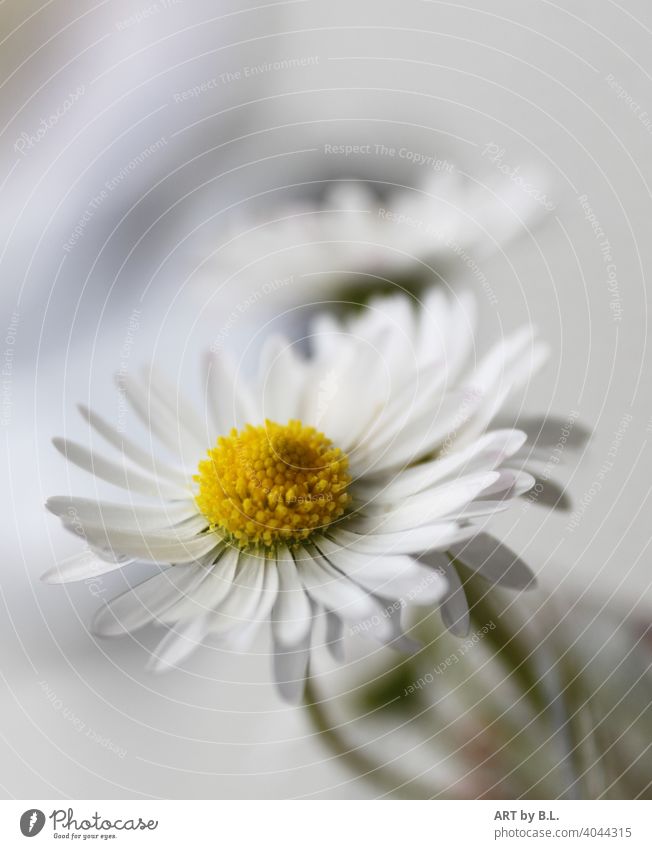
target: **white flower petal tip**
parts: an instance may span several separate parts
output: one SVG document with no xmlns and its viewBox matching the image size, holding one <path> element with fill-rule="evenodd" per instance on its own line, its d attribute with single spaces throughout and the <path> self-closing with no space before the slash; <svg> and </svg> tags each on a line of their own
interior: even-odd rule
<svg viewBox="0 0 652 849">
<path fill-rule="evenodd" d="M 133 560 L 129 558 L 121 558 L 112 560 L 104 559 L 90 550 L 86 550 L 71 556 L 47 571 L 40 576 L 40 581 L 47 584 L 64 584 L 82 581 L 91 581 L 116 570 L 132 564 Z"/>
<path fill-rule="evenodd" d="M 147 670 L 155 674 L 162 674 L 181 667 L 186 659 L 201 646 L 206 636 L 208 627 L 208 616 L 203 616 L 171 629 L 161 641 L 151 656 L 146 666 Z"/>
<path fill-rule="evenodd" d="M 477 484 L 477 489 L 473 486 L 470 485 L 469 489 L 475 493 L 483 493 L 494 485 L 500 478 L 500 471 L 490 471 L 480 479 Z"/>
<path fill-rule="evenodd" d="M 475 355 L 475 303 L 468 292 L 450 297 L 436 288 L 418 300 L 400 296 L 373 299 L 357 314 L 316 319 L 309 353 L 278 336 L 267 341 L 251 382 L 238 373 L 238 366 L 220 353 L 203 359 L 202 396 L 206 410 L 196 411 L 180 396 L 180 381 L 153 368 L 115 378 L 134 417 L 147 428 L 151 439 L 141 447 L 84 404 L 78 408 L 91 431 L 114 453 L 106 455 L 60 436 L 53 446 L 73 464 L 124 492 L 116 502 L 64 496 L 49 498 L 45 507 L 85 541 L 89 550 L 47 571 L 42 580 L 50 584 L 89 579 L 144 559 L 168 568 L 101 607 L 92 625 L 96 636 L 119 636 L 156 623 L 169 628 L 148 666 L 156 673 L 180 666 L 206 636 L 231 649 L 247 648 L 263 623 L 269 622 L 274 645 L 273 666 L 281 697 L 294 705 L 301 701 L 316 618 L 326 613 L 326 647 L 337 663 L 344 659 L 344 634 L 355 630 L 401 651 L 418 652 L 421 646 L 403 633 L 400 609 L 438 604 L 445 625 L 458 636 L 468 632 L 469 614 L 459 577 L 442 552 L 453 551 L 455 559 L 491 582 L 518 589 L 534 586 L 532 571 L 511 551 L 478 531 L 478 525 L 514 503 L 536 483 L 520 462 L 527 445 L 525 430 L 493 425 L 508 395 L 527 382 L 544 353 L 529 327 L 505 337 L 479 360 Z M 437 568 L 437 552 L 446 565 Z"/>
</svg>

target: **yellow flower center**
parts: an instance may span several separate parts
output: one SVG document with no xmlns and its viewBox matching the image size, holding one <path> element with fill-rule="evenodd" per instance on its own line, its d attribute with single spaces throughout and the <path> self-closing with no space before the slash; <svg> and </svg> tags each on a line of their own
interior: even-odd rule
<svg viewBox="0 0 652 849">
<path fill-rule="evenodd" d="M 247 425 L 239 433 L 234 427 L 228 436 L 219 437 L 216 446 L 208 451 L 208 457 L 200 462 L 195 480 L 200 488 L 195 502 L 214 530 L 221 530 L 242 548 L 262 547 L 269 548 L 283 542 L 290 545 L 306 539 L 317 530 L 329 525 L 342 516 L 351 499 L 347 489 L 351 479 L 348 473 L 348 457 L 320 432 L 295 420 L 283 425 L 267 420 L 264 426 Z"/>
</svg>

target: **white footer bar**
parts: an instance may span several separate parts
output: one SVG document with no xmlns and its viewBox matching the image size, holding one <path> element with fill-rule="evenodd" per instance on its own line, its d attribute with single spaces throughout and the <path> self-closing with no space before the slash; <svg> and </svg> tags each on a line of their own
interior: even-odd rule
<svg viewBox="0 0 652 849">
<path fill-rule="evenodd" d="M 209 847 L 242 847 L 281 846 L 285 849 L 346 849 L 364 847 L 395 849 L 405 846 L 519 847 L 526 846 L 589 847 L 618 846 L 640 849 L 652 847 L 652 801 L 527 802 L 463 801 L 166 801 L 55 801 L 31 800 L 27 801 L 0 801 L 0 847 L 16 847 L 56 845 L 166 846 Z"/>
</svg>

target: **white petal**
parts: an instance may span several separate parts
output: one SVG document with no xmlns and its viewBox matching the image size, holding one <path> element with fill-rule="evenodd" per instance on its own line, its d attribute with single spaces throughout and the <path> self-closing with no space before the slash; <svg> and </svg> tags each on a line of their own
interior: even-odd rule
<svg viewBox="0 0 652 849">
<path fill-rule="evenodd" d="M 508 375 L 508 379 L 511 385 L 511 391 L 522 389 L 539 370 L 548 359 L 550 351 L 547 345 L 539 341 L 535 341 L 530 356 L 526 356 L 519 359 L 511 368 Z"/>
<path fill-rule="evenodd" d="M 406 530 L 430 523 L 447 516 L 453 516 L 496 480 L 499 476 L 497 472 L 486 472 L 469 475 L 439 486 L 405 499 L 394 508 L 383 512 L 375 510 L 371 506 L 362 511 L 364 515 L 351 520 L 351 528 L 359 532 L 368 532 L 387 533 Z"/>
<path fill-rule="evenodd" d="M 516 498 L 530 490 L 535 484 L 535 478 L 527 472 L 519 470 L 505 468 L 501 468 L 499 472 L 500 476 L 497 480 L 483 491 L 481 495 L 483 499 L 490 496 L 501 499 Z"/>
<path fill-rule="evenodd" d="M 337 354 L 342 337 L 343 327 L 334 315 L 329 312 L 318 313 L 311 321 L 309 337 L 312 351 L 312 356 L 310 362 L 321 363 L 332 361 Z"/>
<path fill-rule="evenodd" d="M 154 530 L 168 528 L 198 515 L 198 511 L 194 502 L 189 499 L 164 502 L 157 506 L 128 504 L 118 504 L 71 496 L 55 496 L 48 499 L 45 506 L 49 511 L 70 523 L 77 520 L 97 525 L 117 525 L 126 529 Z"/>
<path fill-rule="evenodd" d="M 215 555 L 211 554 L 209 559 L 215 561 L 210 563 L 205 562 L 200 578 L 172 605 L 161 614 L 162 621 L 169 623 L 189 620 L 212 612 L 221 604 L 231 590 L 241 553 L 239 549 L 232 547 L 225 547 Z"/>
<path fill-rule="evenodd" d="M 372 593 L 388 598 L 396 599 L 401 598 L 414 604 L 429 604 L 439 600 L 446 590 L 446 581 L 438 570 L 434 570 L 405 555 L 367 555 L 345 549 L 326 539 L 320 539 L 316 545 L 329 562 L 345 575 Z"/>
<path fill-rule="evenodd" d="M 43 574 L 40 579 L 47 584 L 59 584 L 90 579 L 109 573 L 134 562 L 131 558 L 117 561 L 109 561 L 102 559 L 87 549 L 82 552 L 71 556 Z"/>
<path fill-rule="evenodd" d="M 218 435 L 227 435 L 233 427 L 241 429 L 245 424 L 260 421 L 259 405 L 255 401 L 246 387 L 233 362 L 226 354 L 208 355 L 205 363 L 206 373 L 206 384 L 210 406 L 216 425 Z"/>
<path fill-rule="evenodd" d="M 496 391 L 497 387 L 505 378 L 505 373 L 511 363 L 518 358 L 523 356 L 528 345 L 532 345 L 533 339 L 533 329 L 529 327 L 523 327 L 496 343 L 493 347 L 482 359 L 476 368 L 470 382 L 472 386 L 477 387 L 483 395 L 490 395 Z"/>
<path fill-rule="evenodd" d="M 458 541 L 460 533 L 459 525 L 454 522 L 442 522 L 437 524 L 425 525 L 394 533 L 354 533 L 338 525 L 327 533 L 328 537 L 336 542 L 342 547 L 365 554 L 416 554 L 432 550 L 443 549 L 453 542 Z"/>
<path fill-rule="evenodd" d="M 114 636 L 135 631 L 154 621 L 160 621 L 161 614 L 188 591 L 203 575 L 203 568 L 194 566 L 174 566 L 162 572 L 115 598 L 98 611 L 93 623 L 93 631 L 100 636 Z"/>
<path fill-rule="evenodd" d="M 417 341 L 421 361 L 436 360 L 442 363 L 442 367 L 446 370 L 449 380 L 456 379 L 473 346 L 476 317 L 476 307 L 475 300 L 470 292 L 462 292 L 458 295 L 450 296 L 440 287 L 433 287 L 423 295 L 419 318 L 419 326 L 417 332 Z"/>
<path fill-rule="evenodd" d="M 367 497 L 384 502 L 397 502 L 404 498 L 424 490 L 462 470 L 466 473 L 483 470 L 492 471 L 507 458 L 516 453 L 526 440 L 526 433 L 514 430 L 502 430 L 488 433 L 466 448 L 425 463 L 421 463 L 398 473 L 388 483 L 379 482 L 375 484 L 363 482 L 356 487 L 363 498 Z"/>
<path fill-rule="evenodd" d="M 250 623 L 259 605 L 263 589 L 265 574 L 265 558 L 259 557 L 241 552 L 238 561 L 238 567 L 228 594 L 213 613 L 210 619 L 210 631 L 217 634 L 240 628 Z"/>
<path fill-rule="evenodd" d="M 148 560 L 155 562 L 184 563 L 195 561 L 216 550 L 222 545 L 221 539 L 213 532 L 187 537 L 176 529 L 172 528 L 165 532 L 149 532 L 133 531 L 97 526 L 88 526 L 87 531 L 88 540 L 94 544 L 131 557 Z"/>
<path fill-rule="evenodd" d="M 312 624 L 313 615 L 308 598 L 301 583 L 294 560 L 288 549 L 281 549 L 277 558 L 276 567 L 278 571 L 279 581 L 278 592 L 272 613 L 272 630 L 275 640 L 280 644 L 287 646 L 295 645 L 304 639 Z"/>
<path fill-rule="evenodd" d="M 403 467 L 419 460 L 443 445 L 465 426 L 475 413 L 482 400 L 482 396 L 472 389 L 452 393 L 434 404 L 423 413 L 413 418 L 410 409 L 405 411 L 396 431 L 392 433 L 389 429 L 376 440 L 363 444 L 365 453 L 362 458 L 356 457 L 356 464 L 360 465 L 368 457 L 369 463 L 367 474 L 373 474 L 390 469 Z"/>
<path fill-rule="evenodd" d="M 318 368 L 306 371 L 301 398 L 301 420 L 309 423 L 325 433 L 336 445 L 348 452 L 375 412 L 375 404 L 382 404 L 383 391 L 372 373 L 378 366 L 369 350 L 353 337 L 343 336 L 335 358 Z"/>
<path fill-rule="evenodd" d="M 159 459 L 155 453 L 148 453 L 112 426 L 96 413 L 83 405 L 78 405 L 78 409 L 94 430 L 99 434 L 111 445 L 143 469 L 155 477 L 163 477 L 181 489 L 185 489 L 188 484 L 188 478 L 181 469 L 174 468 Z"/>
<path fill-rule="evenodd" d="M 452 380 L 457 378 L 473 348 L 475 337 L 475 330 L 477 318 L 477 308 L 476 301 L 471 292 L 461 292 L 450 297 L 450 310 L 445 330 L 446 335 L 445 358 L 448 379 Z"/>
<path fill-rule="evenodd" d="M 320 557 L 312 550 L 302 549 L 298 565 L 300 577 L 309 595 L 325 607 L 336 612 L 338 616 L 348 621 L 359 621 L 373 616 L 379 612 L 379 605 L 372 596 L 344 574 L 331 566 L 326 559 Z"/>
<path fill-rule="evenodd" d="M 467 444 L 484 432 L 500 411 L 506 399 L 514 389 L 521 387 L 540 366 L 547 356 L 547 349 L 541 343 L 533 342 L 533 333 L 531 328 L 524 328 L 498 344 L 485 359 L 473 377 L 470 386 L 476 388 L 481 394 L 483 399 L 471 421 L 464 426 L 456 437 L 455 442 L 460 445 Z M 527 344 L 531 345 L 531 356 L 527 355 L 524 350 Z"/>
<path fill-rule="evenodd" d="M 56 436 L 53 440 L 54 446 L 68 461 L 99 478 L 117 486 L 143 495 L 154 496 L 164 499 L 184 498 L 188 493 L 175 486 L 145 476 L 138 472 L 128 468 L 124 465 L 119 465 L 74 442 Z"/>
<path fill-rule="evenodd" d="M 532 500 L 536 504 L 554 510 L 569 511 L 572 506 L 572 499 L 562 486 L 548 477 L 537 477 L 535 473 L 532 477 L 537 487 L 534 493 L 528 497 L 528 501 Z"/>
<path fill-rule="evenodd" d="M 470 520 L 493 515 L 497 513 L 504 512 L 512 506 L 510 500 L 502 500 L 498 501 L 478 499 L 461 508 L 451 517 L 460 522 L 466 522 Z"/>
<path fill-rule="evenodd" d="M 177 423 L 175 431 L 181 444 L 193 442 L 198 453 L 203 453 L 211 436 L 211 429 L 208 421 L 200 417 L 193 408 L 192 404 L 180 393 L 179 387 L 172 383 L 162 371 L 152 364 L 148 369 L 144 369 L 141 374 L 147 393 L 152 395 L 157 401 Z"/>
<path fill-rule="evenodd" d="M 263 587 L 258 600 L 258 606 L 252 618 L 256 618 L 261 621 L 265 620 L 270 614 L 278 593 L 279 583 L 279 574 L 275 558 L 267 558 L 264 568 L 264 578 Z"/>
<path fill-rule="evenodd" d="M 364 372 L 360 379 L 363 385 L 374 393 L 369 403 L 374 413 L 366 428 L 360 446 L 356 448 L 355 460 L 361 463 L 368 460 L 377 451 L 378 447 L 396 441 L 400 433 L 404 435 L 408 433 L 408 427 L 427 418 L 429 425 L 437 413 L 444 413 L 447 405 L 455 402 L 450 399 L 453 393 L 445 394 L 446 382 L 446 372 L 438 363 L 429 363 L 421 370 L 409 369 L 403 374 L 393 377 L 389 386 L 381 393 L 374 391 L 375 385 Z"/>
<path fill-rule="evenodd" d="M 277 596 L 279 581 L 275 558 L 271 559 L 268 558 L 264 567 L 264 580 L 262 589 L 258 596 L 257 605 L 250 618 L 251 620 L 246 626 L 229 633 L 229 642 L 235 649 L 242 650 L 248 648 L 263 622 L 269 617 Z"/>
<path fill-rule="evenodd" d="M 262 409 L 262 418 L 283 423 L 300 416 L 300 396 L 304 375 L 304 364 L 296 355 L 291 343 L 285 337 L 273 336 L 268 338 L 263 349 L 260 362 L 259 391 Z"/>
<path fill-rule="evenodd" d="M 170 412 L 168 408 L 159 402 L 157 397 L 145 389 L 129 375 L 120 374 L 116 375 L 116 384 L 138 417 L 149 431 L 176 457 L 182 458 L 183 441 L 180 436 L 179 423 L 175 416 Z"/>
<path fill-rule="evenodd" d="M 181 665 L 185 659 L 191 655 L 202 643 L 207 633 L 207 617 L 198 617 L 190 621 L 176 626 L 170 630 L 156 648 L 152 655 L 148 664 L 148 668 L 153 671 L 159 673 Z"/>
<path fill-rule="evenodd" d="M 160 561 L 162 557 L 137 554 L 134 544 L 142 551 L 142 542 L 146 545 L 149 538 L 155 540 L 157 544 L 165 540 L 175 543 L 182 541 L 192 541 L 208 528 L 205 518 L 198 514 L 176 525 L 142 530 L 135 521 L 108 525 L 81 519 L 80 517 L 70 518 L 66 515 L 62 519 L 64 527 L 85 539 L 90 546 L 136 557 Z"/>
</svg>

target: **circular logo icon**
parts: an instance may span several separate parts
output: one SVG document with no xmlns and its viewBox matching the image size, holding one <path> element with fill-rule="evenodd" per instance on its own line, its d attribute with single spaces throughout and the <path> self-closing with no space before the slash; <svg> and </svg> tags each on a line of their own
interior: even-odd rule
<svg viewBox="0 0 652 849">
<path fill-rule="evenodd" d="M 23 835 L 27 837 L 32 837 L 38 834 L 42 829 L 45 824 L 45 814 L 41 811 L 37 809 L 29 809 L 22 814 L 20 821 L 20 829 Z"/>
</svg>

